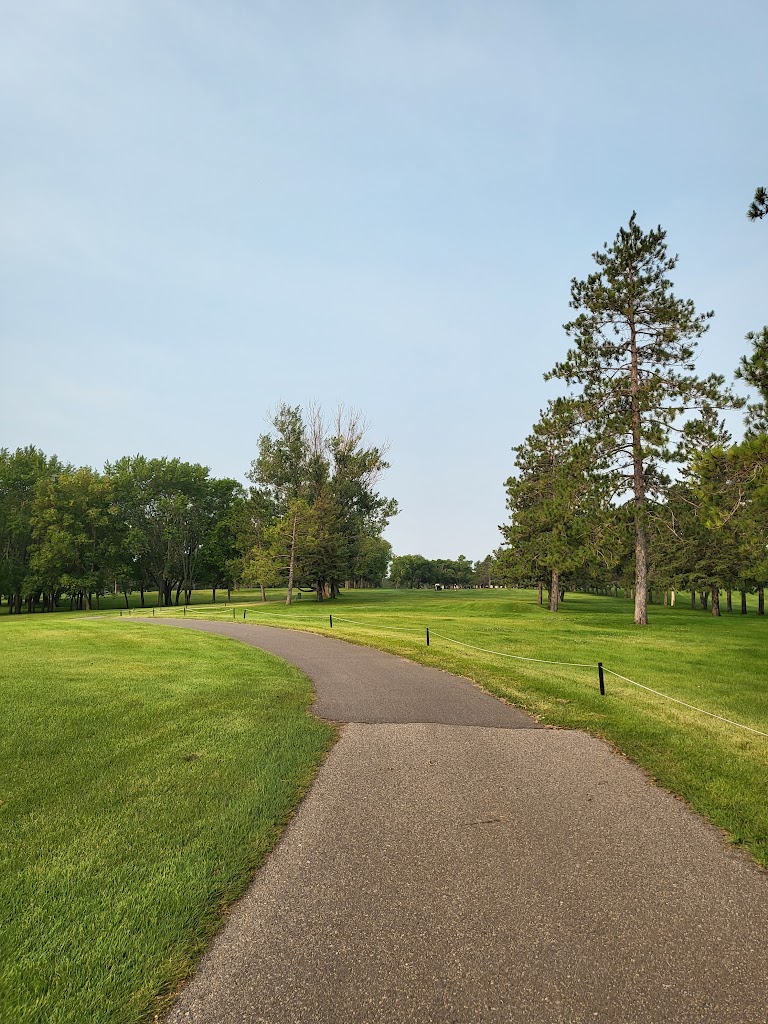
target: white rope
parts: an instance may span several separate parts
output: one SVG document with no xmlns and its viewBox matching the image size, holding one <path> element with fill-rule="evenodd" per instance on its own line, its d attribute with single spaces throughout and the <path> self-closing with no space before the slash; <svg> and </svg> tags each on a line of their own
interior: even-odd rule
<svg viewBox="0 0 768 1024">
<path fill-rule="evenodd" d="M 413 634 L 413 629 L 406 627 L 382 626 L 376 626 L 369 623 L 364 623 L 359 620 L 354 620 L 350 619 L 345 616 L 332 615 L 334 622 L 339 621 L 351 623 L 363 628 L 388 632 L 392 631 Z"/>
<path fill-rule="evenodd" d="M 461 642 L 448 637 L 441 634 L 430 631 L 430 636 L 434 636 L 464 647 L 507 658 L 543 664 L 596 669 L 596 664 L 576 663 L 570 662 L 552 661 L 513 655 L 495 651 Z"/>
<path fill-rule="evenodd" d="M 631 684 L 655 694 L 663 698 L 679 704 L 685 707 L 734 726 L 756 734 L 762 736 L 768 737 L 768 733 L 762 731 L 735 721 L 694 706 L 690 704 L 661 692 L 622 675 L 608 668 L 604 668 L 604 672 L 608 673 Z"/>
<path fill-rule="evenodd" d="M 679 704 L 689 709 L 750 732 L 768 738 L 768 733 L 702 709 L 624 676 L 604 666 L 604 672 L 665 699 Z M 466 648 L 497 656 L 538 664 L 595 669 L 596 665 L 592 663 L 580 663 L 546 660 L 514 655 L 477 646 L 462 642 L 430 630 L 430 637 L 436 637 Z M 380 627 L 359 621 L 337 616 L 335 620 L 347 622 L 366 628 L 388 632 L 392 631 L 412 633 L 411 628 L 401 627 Z"/>
</svg>

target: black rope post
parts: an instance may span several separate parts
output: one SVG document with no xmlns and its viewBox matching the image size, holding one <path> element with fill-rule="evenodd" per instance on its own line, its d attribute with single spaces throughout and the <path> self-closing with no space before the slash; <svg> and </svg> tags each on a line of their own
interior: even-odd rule
<svg viewBox="0 0 768 1024">
<path fill-rule="evenodd" d="M 235 621 L 236 613 L 236 609 L 233 607 L 232 613 L 233 621 Z"/>
<path fill-rule="evenodd" d="M 122 610 L 120 610 L 120 617 L 122 617 Z"/>
<path fill-rule="evenodd" d="M 183 617 L 186 617 L 186 604 L 183 609 Z"/>
<path fill-rule="evenodd" d="M 428 626 L 426 629 L 426 646 L 430 646 L 430 634 Z"/>
<path fill-rule="evenodd" d="M 152 616 L 155 617 L 155 609 L 153 606 L 152 612 Z"/>
<path fill-rule="evenodd" d="M 330 628 L 333 628 L 333 622 L 332 613 L 329 617 Z"/>
<path fill-rule="evenodd" d="M 243 619 L 245 622 L 246 616 L 246 609 L 244 609 L 243 612 Z"/>
<path fill-rule="evenodd" d="M 603 697 L 605 695 L 604 672 L 602 662 L 598 662 L 598 667 L 599 683 L 600 693 Z"/>
</svg>

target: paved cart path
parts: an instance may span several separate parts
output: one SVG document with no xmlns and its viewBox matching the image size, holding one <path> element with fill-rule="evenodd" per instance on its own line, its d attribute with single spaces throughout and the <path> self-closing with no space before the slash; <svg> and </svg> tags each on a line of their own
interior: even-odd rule
<svg viewBox="0 0 768 1024">
<path fill-rule="evenodd" d="M 676 799 L 651 785 L 642 773 L 603 743 L 583 733 L 545 729 L 462 679 L 371 650 L 314 635 L 250 625 L 166 620 L 163 624 L 221 633 L 285 657 L 313 679 L 317 692 L 316 714 L 348 723 L 284 837 L 239 902 L 167 1018 L 169 1024 L 474 1024 L 577 1024 L 581 1022 L 757 1024 L 768 1022 L 768 877 Z"/>
</svg>

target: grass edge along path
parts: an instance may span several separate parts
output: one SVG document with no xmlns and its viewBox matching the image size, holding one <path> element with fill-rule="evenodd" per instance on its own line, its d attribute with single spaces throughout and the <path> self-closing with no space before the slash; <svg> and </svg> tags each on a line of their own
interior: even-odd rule
<svg viewBox="0 0 768 1024">
<path fill-rule="evenodd" d="M 536 606 L 532 592 L 514 591 L 417 592 L 351 591 L 337 601 L 320 604 L 304 602 L 288 607 L 277 599 L 264 605 L 242 594 L 236 608 L 189 608 L 194 617 L 243 621 L 302 629 L 373 647 L 464 676 L 552 726 L 583 729 L 607 741 L 641 767 L 653 781 L 681 798 L 766 868 L 768 862 L 768 738 L 744 731 L 606 675 L 607 696 L 599 695 L 597 663 L 691 704 L 768 733 L 768 690 L 765 684 L 765 617 L 731 615 L 718 619 L 682 606 L 670 608 L 655 607 L 651 627 L 634 628 L 625 601 L 582 594 L 570 595 L 556 615 Z M 588 668 L 531 664 L 463 648 L 435 638 L 437 633 L 498 652 L 592 665 Z M 433 629 L 431 646 L 425 646 L 425 625 Z M 183 615 L 182 608 L 162 611 L 162 615 Z"/>
<path fill-rule="evenodd" d="M 96 1020 L 133 1024 L 161 1013 L 222 922 L 224 911 L 246 888 L 309 785 L 335 737 L 335 728 L 307 714 L 313 695 L 309 679 L 279 659 L 224 638 L 61 616 L 33 617 L 4 624 L 0 676 L 0 1019 L 23 1024 L 91 1024 Z"/>
</svg>

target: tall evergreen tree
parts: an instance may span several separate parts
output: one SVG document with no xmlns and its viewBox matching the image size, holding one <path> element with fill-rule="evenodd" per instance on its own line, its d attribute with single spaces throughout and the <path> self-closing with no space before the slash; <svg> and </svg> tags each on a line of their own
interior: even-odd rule
<svg viewBox="0 0 768 1024">
<path fill-rule="evenodd" d="M 732 406 L 735 402 L 718 374 L 701 381 L 694 373 L 694 355 L 698 339 L 706 332 L 711 313 L 697 314 L 692 301 L 679 299 L 673 293 L 669 273 L 676 267 L 678 257 L 669 257 L 662 227 L 644 233 L 632 213 L 628 227 L 620 230 L 612 244 L 593 254 L 598 269 L 584 281 L 572 280 L 570 306 L 579 314 L 564 327 L 575 345 L 546 377 L 564 379 L 576 392 L 581 412 L 617 484 L 632 495 L 635 542 L 635 624 L 644 625 L 648 622 L 647 500 L 659 492 L 665 481 L 663 465 L 678 458 L 684 420 L 691 411 Z"/>
<path fill-rule="evenodd" d="M 599 533 L 598 524 L 605 520 L 597 509 L 605 510 L 604 497 L 605 478 L 594 472 L 594 446 L 581 437 L 577 406 L 571 401 L 561 398 L 550 403 L 525 441 L 514 448 L 518 474 L 506 480 L 507 506 L 511 514 L 511 522 L 500 528 L 508 547 L 505 570 L 516 572 L 521 579 L 532 573 L 536 582 L 543 577 L 548 583 L 550 611 L 557 611 L 564 574 L 578 570 L 588 562 Z"/>
</svg>

